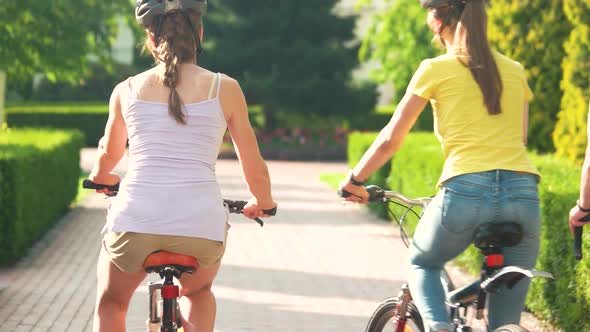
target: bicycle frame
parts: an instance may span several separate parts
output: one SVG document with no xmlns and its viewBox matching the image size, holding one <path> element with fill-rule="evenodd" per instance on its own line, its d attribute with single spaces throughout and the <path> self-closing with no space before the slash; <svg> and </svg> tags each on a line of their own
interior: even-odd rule
<svg viewBox="0 0 590 332">
<path fill-rule="evenodd" d="M 476 307 L 476 319 L 483 319 L 483 314 L 485 307 L 487 294 L 496 292 L 500 286 L 505 285 L 510 288 L 525 277 L 531 278 L 535 277 L 554 278 L 550 273 L 533 269 L 526 269 L 515 266 L 503 266 L 503 259 L 502 250 L 503 246 L 512 246 L 520 241 L 522 234 L 518 224 L 508 223 L 503 223 L 493 227 L 481 228 L 476 237 L 475 243 L 486 257 L 482 265 L 480 279 L 466 286 L 450 292 L 446 288 L 447 296 L 446 304 L 449 310 L 449 319 L 454 325 L 453 331 L 471 331 L 470 327 L 465 325 L 467 321 L 467 310 L 471 307 Z M 419 206 L 425 209 L 433 198 L 428 197 L 413 199 L 406 197 L 400 193 L 392 191 L 386 191 L 376 186 L 366 186 L 369 196 L 369 201 L 376 202 L 386 202 L 393 200 L 412 206 Z M 393 312 L 393 318 L 396 325 L 396 332 L 404 332 L 406 328 L 406 323 L 409 316 L 407 310 L 413 300 L 407 284 L 404 284 L 397 298 L 396 308 Z M 377 320 L 379 309 L 371 318 L 368 329 L 370 331 L 374 319 Z M 502 234 L 502 236 L 490 236 L 490 234 Z M 349 193 L 343 192 L 341 196 L 345 197 Z M 504 240 L 497 239 L 506 236 Z M 415 214 L 420 218 L 422 215 Z"/>
</svg>

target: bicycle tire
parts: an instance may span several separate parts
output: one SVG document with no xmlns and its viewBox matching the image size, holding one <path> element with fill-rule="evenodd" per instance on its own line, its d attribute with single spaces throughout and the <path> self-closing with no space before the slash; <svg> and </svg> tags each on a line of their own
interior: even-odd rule
<svg viewBox="0 0 590 332">
<path fill-rule="evenodd" d="M 521 326 L 514 324 L 509 324 L 500 327 L 494 330 L 494 332 L 529 332 L 527 329 Z"/>
<path fill-rule="evenodd" d="M 375 332 L 392 331 L 392 328 L 397 326 L 395 322 L 393 321 L 398 303 L 398 299 L 394 297 L 387 299 L 380 304 L 371 317 L 366 328 L 366 332 Z M 409 302 L 407 310 L 407 320 L 405 332 L 424 332 L 422 319 L 418 311 L 413 302 Z M 388 322 L 391 322 L 392 326 L 388 326 Z M 387 325 L 387 330 L 384 329 Z"/>
</svg>

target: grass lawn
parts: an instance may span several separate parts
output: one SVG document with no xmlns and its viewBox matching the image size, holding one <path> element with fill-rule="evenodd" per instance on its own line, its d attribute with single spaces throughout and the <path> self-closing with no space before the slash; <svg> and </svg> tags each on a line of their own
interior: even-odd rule
<svg viewBox="0 0 590 332">
<path fill-rule="evenodd" d="M 325 183 L 329 185 L 332 189 L 337 190 L 338 188 L 338 184 L 346 177 L 346 173 L 329 173 L 325 174 L 321 174 L 320 176 L 320 180 Z"/>
</svg>

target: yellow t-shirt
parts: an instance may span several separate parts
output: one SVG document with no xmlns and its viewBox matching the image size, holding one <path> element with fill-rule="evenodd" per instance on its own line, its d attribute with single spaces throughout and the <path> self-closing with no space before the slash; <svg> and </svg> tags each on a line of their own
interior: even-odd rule
<svg viewBox="0 0 590 332">
<path fill-rule="evenodd" d="M 523 143 L 523 108 L 525 101 L 531 101 L 533 94 L 527 83 L 524 69 L 520 64 L 497 52 L 493 52 L 498 67 L 503 85 L 501 100 L 502 113 L 498 115 L 489 115 L 483 100 L 482 93 L 470 70 L 459 61 L 456 56 L 447 54 L 423 61 L 409 84 L 408 91 L 420 97 L 431 101 L 433 108 L 435 133 L 442 145 L 445 158 L 445 164 L 437 186 L 456 175 L 499 169 L 527 172 L 539 175 L 537 171 L 528 158 L 526 148 Z"/>
</svg>

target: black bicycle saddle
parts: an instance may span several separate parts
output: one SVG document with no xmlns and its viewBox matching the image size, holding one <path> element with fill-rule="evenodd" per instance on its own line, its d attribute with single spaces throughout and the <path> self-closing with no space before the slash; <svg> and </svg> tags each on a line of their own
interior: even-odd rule
<svg viewBox="0 0 590 332">
<path fill-rule="evenodd" d="M 481 225 L 476 232 L 474 244 L 477 248 L 482 249 L 493 247 L 511 247 L 516 245 L 522 240 L 523 234 L 522 226 L 515 223 L 508 222 L 504 223 L 489 223 Z"/>
</svg>

